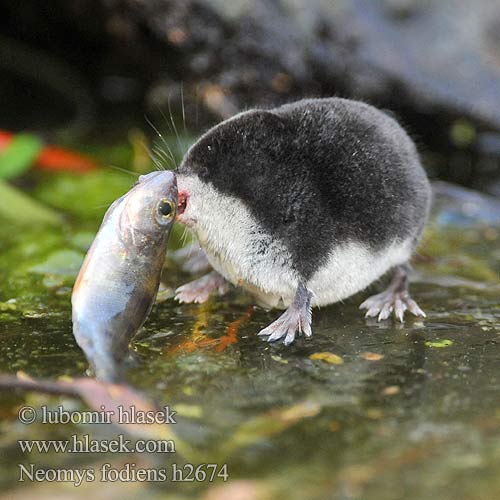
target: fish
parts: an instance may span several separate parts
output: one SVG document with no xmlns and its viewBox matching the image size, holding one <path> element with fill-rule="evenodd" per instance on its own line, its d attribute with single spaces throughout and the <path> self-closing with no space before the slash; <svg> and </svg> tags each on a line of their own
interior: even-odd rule
<svg viewBox="0 0 500 500">
<path fill-rule="evenodd" d="M 131 189 L 109 207 L 95 238 L 87 253 L 74 286 L 71 299 L 72 307 L 73 334 L 78 344 L 84 352 L 98 380 L 114 383 L 122 380 L 124 362 L 130 352 L 129 343 L 134 335 L 144 323 L 154 303 L 158 291 L 170 233 L 176 217 L 178 198 L 176 177 L 173 172 L 164 170 L 142 175 Z"/>
</svg>

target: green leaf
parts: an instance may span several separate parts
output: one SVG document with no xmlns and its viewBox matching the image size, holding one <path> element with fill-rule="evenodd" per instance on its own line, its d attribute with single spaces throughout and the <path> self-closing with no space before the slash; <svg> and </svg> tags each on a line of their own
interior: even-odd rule
<svg viewBox="0 0 500 500">
<path fill-rule="evenodd" d="M 19 190 L 0 180 L 0 217 L 6 219 L 11 220 L 20 224 L 60 224 L 61 220 L 58 214 L 54 211 L 38 202 Z"/>
<path fill-rule="evenodd" d="M 428 347 L 437 348 L 441 348 L 448 347 L 452 345 L 453 345 L 453 341 L 448 339 L 443 339 L 445 340 L 433 341 L 426 341 L 424 344 Z"/>
<path fill-rule="evenodd" d="M 13 139 L 5 150 L 0 153 L 0 179 L 10 179 L 19 176 L 30 168 L 36 160 L 43 146 L 42 142 L 35 136 L 28 134 L 18 134 Z"/>
<path fill-rule="evenodd" d="M 341 356 L 335 354 L 330 352 L 318 352 L 310 355 L 309 358 L 312 360 L 319 360 L 324 361 L 331 364 L 339 365 L 344 363 L 344 362 Z"/>
</svg>

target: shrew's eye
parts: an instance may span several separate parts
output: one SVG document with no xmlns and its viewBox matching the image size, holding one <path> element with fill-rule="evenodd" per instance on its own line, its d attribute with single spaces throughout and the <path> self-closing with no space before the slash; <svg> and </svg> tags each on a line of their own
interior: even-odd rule
<svg viewBox="0 0 500 500">
<path fill-rule="evenodd" d="M 170 218 L 173 216 L 175 208 L 173 203 L 166 199 L 162 199 L 158 206 L 158 211 L 161 216 L 165 218 Z"/>
</svg>

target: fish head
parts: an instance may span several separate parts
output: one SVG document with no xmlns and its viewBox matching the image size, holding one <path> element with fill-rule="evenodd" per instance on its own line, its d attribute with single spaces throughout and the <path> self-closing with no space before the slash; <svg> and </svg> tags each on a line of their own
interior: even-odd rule
<svg viewBox="0 0 500 500">
<path fill-rule="evenodd" d="M 170 171 L 158 171 L 140 176 L 136 184 L 129 192 L 124 200 L 124 204 L 121 216 L 121 227 L 130 227 L 130 232 L 152 238 L 159 237 L 169 232 L 174 223 L 178 200 L 177 183 L 175 174 Z"/>
</svg>

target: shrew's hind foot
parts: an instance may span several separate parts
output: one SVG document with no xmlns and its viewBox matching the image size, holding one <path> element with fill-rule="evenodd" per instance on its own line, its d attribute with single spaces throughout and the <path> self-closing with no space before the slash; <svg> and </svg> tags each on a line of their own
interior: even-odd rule
<svg viewBox="0 0 500 500">
<path fill-rule="evenodd" d="M 312 322 L 311 301 L 312 294 L 303 285 L 299 285 L 293 302 L 283 314 L 275 321 L 259 332 L 258 336 L 268 336 L 267 341 L 272 342 L 276 341 L 284 337 L 283 344 L 287 345 L 291 344 L 294 340 L 297 332 L 302 333 L 307 337 L 312 336 L 312 330 L 311 326 Z"/>
<path fill-rule="evenodd" d="M 409 265 L 396 266 L 393 278 L 388 288 L 383 292 L 370 297 L 360 305 L 360 309 L 368 309 L 364 317 L 377 317 L 378 321 L 386 320 L 393 313 L 400 322 L 403 322 L 406 309 L 416 316 L 425 317 L 426 315 L 414 300 L 410 296 L 408 288 L 408 278 L 410 270 Z"/>
<path fill-rule="evenodd" d="M 220 295 L 224 295 L 228 289 L 228 284 L 224 277 L 215 271 L 213 271 L 198 279 L 188 283 L 176 289 L 175 299 L 182 303 L 201 303 L 206 302 L 212 293 L 216 292 Z"/>
</svg>

